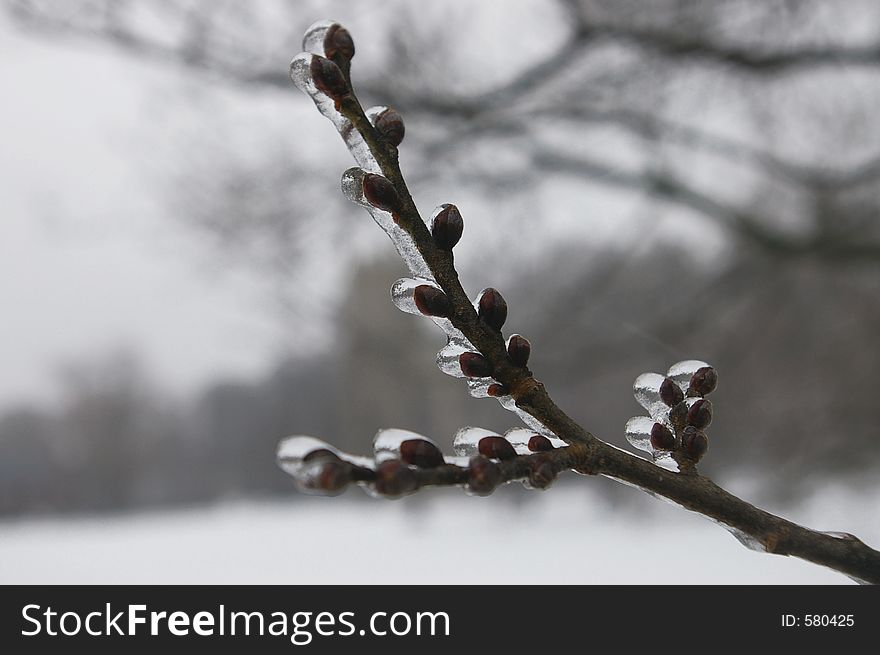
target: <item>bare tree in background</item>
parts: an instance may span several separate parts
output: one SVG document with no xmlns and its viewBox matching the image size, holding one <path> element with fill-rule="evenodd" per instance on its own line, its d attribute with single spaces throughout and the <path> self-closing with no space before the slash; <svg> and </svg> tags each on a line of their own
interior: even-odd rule
<svg viewBox="0 0 880 655">
<path fill-rule="evenodd" d="M 541 7 L 551 18 L 527 56 L 511 45 L 530 36 L 528 15 L 516 34 L 501 35 L 469 6 L 398 3 L 369 8 L 382 49 L 365 72 L 360 95 L 390 103 L 406 115 L 410 133 L 407 151 L 415 194 L 428 193 L 426 184 L 507 199 L 500 240 L 515 240 L 537 220 L 530 197 L 552 198 L 564 187 L 559 210 L 577 220 L 596 222 L 593 198 L 611 193 L 632 208 L 633 220 L 619 228 L 640 233 L 622 257 L 604 253 L 584 238 L 565 255 L 547 254 L 553 269 L 487 261 L 479 265 L 512 271 L 511 305 L 542 290 L 517 323 L 546 346 L 539 355 L 560 403 L 591 417 L 603 406 L 595 430 L 608 435 L 628 409 L 615 390 L 625 387 L 642 368 L 661 365 L 669 353 L 703 352 L 725 372 L 726 402 L 751 409 L 756 428 L 735 444 L 717 444 L 719 458 L 773 467 L 779 490 L 798 494 L 803 461 L 822 462 L 828 470 L 876 469 L 880 458 L 872 377 L 880 365 L 876 336 L 880 323 L 880 225 L 880 133 L 873 115 L 880 96 L 880 41 L 877 3 L 745 1 L 706 3 L 671 1 L 654 3 L 558 1 Z M 308 3 L 144 2 L 11 0 L 7 12 L 22 29 L 54 39 L 96 38 L 136 57 L 180 67 L 223 86 L 268 95 L 290 87 L 277 53 L 296 51 L 302 30 L 314 14 Z M 310 258 L 302 235 L 316 230 L 353 229 L 343 204 L 327 205 L 335 184 L 331 175 L 315 174 L 283 152 L 269 148 L 264 160 L 242 164 L 207 153 L 183 178 L 175 196 L 192 220 L 256 261 L 285 262 L 283 275 L 305 275 Z M 360 389 L 390 361 L 379 355 L 371 369 L 350 370 L 345 383 Z M 498 50 L 501 37 L 511 50 L 504 65 L 484 62 L 482 48 Z M 713 253 L 709 264 L 692 255 L 702 240 Z M 681 281 L 673 297 L 664 292 L 667 278 Z M 720 417 L 717 429 L 729 431 L 736 417 Z M 561 335 L 556 316 L 569 312 Z"/>
</svg>

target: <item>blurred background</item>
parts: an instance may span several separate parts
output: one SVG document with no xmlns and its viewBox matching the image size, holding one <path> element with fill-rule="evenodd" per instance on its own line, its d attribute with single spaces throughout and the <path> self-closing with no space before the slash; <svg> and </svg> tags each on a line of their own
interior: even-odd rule
<svg viewBox="0 0 880 655">
<path fill-rule="evenodd" d="M 310 433 L 364 454 L 377 428 L 401 426 L 446 443 L 464 424 L 504 431 L 517 423 L 495 401 L 470 399 L 463 384 L 438 372 L 433 355 L 445 342 L 434 326 L 393 309 L 388 289 L 405 271 L 384 234 L 339 192 L 339 176 L 352 162 L 334 129 L 287 79 L 287 63 L 301 48 L 301 34 L 315 19 L 334 18 L 352 30 L 357 50 L 352 72 L 361 102 L 397 107 L 407 122 L 401 164 L 424 215 L 443 201 L 457 204 L 467 226 L 456 256 L 464 286 L 473 294 L 490 285 L 500 289 L 511 305 L 507 328 L 532 340 L 532 368 L 562 407 L 598 436 L 624 448 L 623 424 L 639 411 L 630 391 L 636 375 L 691 357 L 709 361 L 721 371 L 705 471 L 750 500 L 821 529 L 846 530 L 880 546 L 880 409 L 876 384 L 880 364 L 880 5 L 869 0 L 851 2 L 768 0 L 551 0 L 352 3 L 268 0 L 246 3 L 200 0 L 4 0 L 0 14 L 2 260 L 0 374 L 0 582 L 278 582 L 513 581 L 497 563 L 501 551 L 513 562 L 541 550 L 559 557 L 517 579 L 528 582 L 839 582 L 844 579 L 818 568 L 747 552 L 720 529 L 611 482 L 567 478 L 545 495 L 508 487 L 487 501 L 447 491 L 384 504 L 354 491 L 332 501 L 301 496 L 274 462 L 275 445 L 287 433 Z M 698 553 L 690 579 L 639 553 L 677 552 L 685 543 Z M 615 565 L 572 573 L 565 561 L 592 552 Z M 418 568 L 426 552 L 444 566 Z"/>
</svg>

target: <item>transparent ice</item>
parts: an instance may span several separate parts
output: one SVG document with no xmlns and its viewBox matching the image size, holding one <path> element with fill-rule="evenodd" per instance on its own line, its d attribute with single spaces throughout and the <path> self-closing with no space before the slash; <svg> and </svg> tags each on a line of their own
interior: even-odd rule
<svg viewBox="0 0 880 655">
<path fill-rule="evenodd" d="M 276 460 L 281 469 L 290 475 L 298 478 L 305 469 L 303 459 L 307 455 L 316 450 L 325 449 L 333 453 L 343 460 L 356 466 L 372 468 L 373 464 L 373 459 L 347 453 L 318 438 L 306 435 L 293 435 L 282 440 L 279 444 L 276 451 Z M 305 462 L 306 465 L 311 466 L 311 462 Z"/>
<path fill-rule="evenodd" d="M 682 389 L 686 394 L 692 375 L 701 368 L 709 366 L 706 362 L 698 360 L 685 360 L 676 363 L 671 366 L 667 372 L 667 376 L 673 379 Z"/>
<path fill-rule="evenodd" d="M 304 51 L 326 56 L 324 48 L 324 44 L 327 33 L 332 26 L 338 25 L 337 21 L 331 20 L 319 20 L 307 28 L 303 38 L 302 47 Z"/>
<path fill-rule="evenodd" d="M 414 290 L 418 287 L 424 285 L 429 285 L 439 290 L 440 288 L 436 283 L 429 279 L 425 279 L 401 278 L 392 284 L 391 291 L 392 302 L 397 308 L 406 313 L 423 316 L 416 304 L 414 300 Z"/>
<path fill-rule="evenodd" d="M 495 382 L 490 378 L 467 378 L 467 384 L 470 395 L 476 398 L 483 398 L 490 397 L 488 393 L 489 387 Z"/>
<path fill-rule="evenodd" d="M 307 52 L 303 52 L 294 57 L 290 64 L 289 73 L 291 79 L 297 87 L 311 97 L 320 113 L 330 120 L 336 128 L 358 165 L 369 172 L 381 173 L 381 168 L 360 133 L 354 129 L 350 121 L 344 117 L 337 107 L 336 101 L 325 94 L 317 88 L 311 74 L 311 66 L 316 55 Z"/>
<path fill-rule="evenodd" d="M 650 441 L 650 435 L 656 421 L 649 417 L 643 416 L 630 418 L 626 423 L 625 430 L 627 440 L 637 449 L 654 454 Z"/>
<path fill-rule="evenodd" d="M 366 171 L 362 168 L 354 167 L 344 171 L 341 181 L 341 189 L 347 199 L 365 208 L 375 221 L 386 233 L 394 244 L 399 254 L 412 273 L 417 277 L 433 280 L 434 277 L 412 238 L 395 221 L 391 213 L 371 205 L 364 197 L 363 179 Z"/>
<path fill-rule="evenodd" d="M 436 444 L 430 439 L 420 434 L 406 430 L 393 428 L 379 430 L 376 434 L 373 443 L 374 458 L 377 463 L 390 459 L 400 459 L 400 446 L 401 442 L 412 439 L 421 439 Z"/>
<path fill-rule="evenodd" d="M 738 529 L 714 520 L 713 521 L 728 531 L 733 536 L 744 546 L 750 550 L 763 553 L 767 551 L 766 546 L 759 540 Z"/>
<path fill-rule="evenodd" d="M 279 465 L 285 472 L 295 476 L 302 466 L 304 457 L 315 450 L 326 449 L 338 455 L 340 454 L 338 449 L 323 441 L 314 437 L 305 435 L 295 435 L 283 439 L 279 444 L 276 451 L 276 458 Z"/>
<path fill-rule="evenodd" d="M 664 376 L 654 373 L 642 373 L 635 381 L 633 387 L 634 396 L 638 403 L 657 421 L 662 421 L 668 418 L 669 407 L 660 399 L 660 387 L 664 380 Z"/>
<path fill-rule="evenodd" d="M 441 371 L 453 377 L 464 378 L 466 377 L 461 369 L 459 358 L 462 353 L 475 350 L 465 341 L 455 340 L 451 340 L 437 353 L 437 364 Z"/>
<path fill-rule="evenodd" d="M 651 454 L 653 462 L 665 468 L 678 471 L 678 466 L 669 451 L 661 450 L 656 450 L 652 447 L 651 440 L 651 432 L 655 424 L 659 422 L 653 418 L 644 416 L 630 418 L 625 427 L 626 438 L 635 448 Z"/>
<path fill-rule="evenodd" d="M 477 427 L 472 427 L 468 426 L 460 429 L 454 436 L 453 445 L 453 449 L 456 454 L 463 457 L 469 457 L 478 454 L 478 444 L 481 439 L 488 436 L 499 436 L 497 432 Z"/>
</svg>

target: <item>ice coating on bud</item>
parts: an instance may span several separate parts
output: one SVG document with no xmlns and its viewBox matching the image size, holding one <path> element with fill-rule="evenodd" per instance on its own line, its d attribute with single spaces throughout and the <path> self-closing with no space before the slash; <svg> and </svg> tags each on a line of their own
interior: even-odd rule
<svg viewBox="0 0 880 655">
<path fill-rule="evenodd" d="M 479 398 L 486 398 L 491 396 L 494 391 L 490 393 L 490 387 L 496 386 L 490 379 L 484 378 L 467 378 L 466 381 L 469 393 L 472 397 Z"/>
<path fill-rule="evenodd" d="M 393 185 L 388 179 L 381 175 L 373 173 L 365 173 L 362 179 L 362 189 L 364 200 L 372 206 L 390 213 L 393 215 L 400 210 L 400 199 Z"/>
<path fill-rule="evenodd" d="M 304 52 L 297 55 L 291 62 L 289 70 L 290 78 L 299 89 L 311 97 L 320 113 L 331 121 L 339 133 L 358 165 L 366 170 L 377 173 L 381 172 L 381 168 L 360 133 L 354 129 L 350 121 L 341 114 L 339 100 L 329 96 L 318 87 L 312 73 L 317 55 L 308 52 Z"/>
<path fill-rule="evenodd" d="M 493 330 L 500 331 L 506 321 L 508 312 L 508 307 L 506 302 L 500 293 L 495 289 L 490 287 L 481 291 L 474 305 L 478 312 L 479 317 Z"/>
<path fill-rule="evenodd" d="M 353 41 L 348 30 L 335 21 L 331 20 L 321 20 L 312 24 L 305 32 L 302 45 L 303 50 L 333 59 L 337 54 L 348 60 L 353 58 L 355 51 Z"/>
<path fill-rule="evenodd" d="M 318 495 L 334 496 L 343 492 L 352 480 L 351 472 L 352 468 L 351 464 L 338 459 L 318 458 L 304 463 L 299 467 L 293 477 L 296 485 L 299 490 L 306 493 Z"/>
<path fill-rule="evenodd" d="M 428 280 L 433 281 L 434 277 L 409 234 L 399 226 L 390 212 L 370 202 L 365 193 L 365 183 L 366 177 L 369 173 L 361 168 L 354 167 L 345 171 L 342 176 L 341 185 L 344 196 L 353 202 L 365 208 L 393 242 L 400 256 L 415 276 Z"/>
<path fill-rule="evenodd" d="M 387 142 L 396 147 L 401 143 L 405 135 L 405 127 L 403 119 L 399 112 L 392 108 L 385 106 L 376 106 L 371 108 L 366 111 L 366 115 L 370 122 Z"/>
<path fill-rule="evenodd" d="M 431 217 L 430 224 L 430 230 L 435 243 L 437 247 L 443 250 L 451 251 L 459 241 L 463 233 L 464 225 L 461 215 L 458 209 L 455 205 L 446 203 L 441 205 L 435 209 Z"/>
<path fill-rule="evenodd" d="M 328 451 L 339 457 L 338 450 L 326 442 L 311 436 L 303 435 L 294 435 L 279 441 L 276 452 L 276 459 L 280 467 L 291 475 L 295 475 L 310 453 L 321 450 Z"/>
<path fill-rule="evenodd" d="M 371 467 L 373 463 L 372 458 L 357 456 L 342 451 L 324 441 L 308 435 L 295 435 L 285 438 L 280 441 L 276 451 L 276 460 L 280 468 L 291 475 L 295 475 L 302 464 L 320 458 L 315 455 L 320 455 L 319 451 L 324 451 L 340 460 L 358 467 Z"/>
<path fill-rule="evenodd" d="M 548 450 L 566 446 L 565 442 L 557 438 L 547 436 L 542 434 L 538 434 L 533 430 L 525 428 L 513 428 L 505 433 L 504 436 L 511 444 L 515 449 L 517 453 L 523 455 L 531 454 L 537 451 L 530 447 L 531 441 L 537 437 L 539 439 L 535 443 L 545 443 L 549 446 Z"/>
<path fill-rule="evenodd" d="M 661 398 L 660 389 L 664 381 L 665 377 L 655 373 L 644 373 L 635 380 L 633 387 L 634 397 L 640 405 L 647 410 L 652 417 L 659 420 L 665 418 L 667 414 L 668 408 Z"/>
<path fill-rule="evenodd" d="M 414 295 L 415 289 L 421 286 L 430 285 L 440 291 L 439 287 L 432 281 L 425 279 L 401 278 L 393 283 L 391 290 L 391 296 L 393 304 L 400 310 L 406 313 L 422 316 L 423 314 L 415 302 Z"/>
<path fill-rule="evenodd" d="M 469 457 L 478 454 L 479 450 L 478 445 L 481 439 L 491 436 L 499 436 L 497 433 L 483 428 L 469 426 L 459 429 L 453 438 L 453 450 L 457 456 Z"/>
<path fill-rule="evenodd" d="M 653 419 L 643 416 L 630 418 L 625 427 L 626 438 L 633 447 L 646 452 L 653 453 L 653 449 L 651 445 L 651 432 L 655 423 Z"/>
<path fill-rule="evenodd" d="M 651 454 L 654 462 L 659 465 L 676 471 L 677 465 L 672 458 L 671 449 L 663 448 L 657 448 L 654 443 L 655 440 L 664 440 L 659 445 L 668 445 L 668 439 L 672 437 L 674 443 L 674 438 L 668 427 L 649 417 L 642 416 L 632 418 L 627 422 L 625 430 L 627 439 L 635 448 Z"/>
<path fill-rule="evenodd" d="M 333 20 L 323 19 L 315 22 L 307 28 L 304 34 L 302 44 L 302 49 L 307 52 L 327 56 L 324 47 L 324 40 L 329 29 L 339 23 Z"/>
<path fill-rule="evenodd" d="M 375 461 L 379 462 L 391 459 L 400 459 L 400 445 L 403 441 L 415 439 L 430 441 L 422 435 L 408 430 L 393 428 L 379 430 L 376 434 L 373 441 L 373 449 Z"/>
<path fill-rule="evenodd" d="M 437 354 L 437 364 L 442 372 L 453 377 L 466 378 L 465 374 L 462 371 L 460 363 L 460 356 L 464 353 L 470 351 L 472 347 L 459 341 L 454 341 L 450 340 Z"/>
<path fill-rule="evenodd" d="M 304 435 L 295 435 L 282 440 L 278 445 L 276 455 L 279 466 L 287 473 L 292 476 L 298 489 L 306 493 L 325 495 L 336 495 L 342 492 L 352 480 L 352 467 L 363 463 L 360 459 L 347 456 L 320 439 Z"/>
<path fill-rule="evenodd" d="M 519 334 L 514 334 L 509 337 L 506 344 L 508 355 L 514 365 L 525 368 L 529 360 L 531 347 L 530 342 Z"/>
<path fill-rule="evenodd" d="M 423 315 L 435 317 L 446 318 L 450 316 L 451 312 L 451 305 L 445 293 L 432 285 L 420 285 L 414 289 L 413 299 L 417 308 Z"/>
<path fill-rule="evenodd" d="M 692 376 L 701 368 L 710 366 L 707 363 L 699 360 L 686 360 L 675 363 L 671 366 L 667 372 L 667 376 L 671 378 L 686 392 L 690 383 Z"/>
</svg>

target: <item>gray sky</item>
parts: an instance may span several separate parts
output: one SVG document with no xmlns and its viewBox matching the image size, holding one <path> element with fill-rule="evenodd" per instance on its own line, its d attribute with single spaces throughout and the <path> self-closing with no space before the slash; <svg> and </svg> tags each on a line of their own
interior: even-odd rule
<svg viewBox="0 0 880 655">
<path fill-rule="evenodd" d="M 264 369 L 286 339 L 267 305 L 272 305 L 264 286 L 241 269 L 232 269 L 209 253 L 193 234 L 175 224 L 156 185 L 143 182 L 144 170 L 127 153 L 151 150 L 149 126 L 142 125 L 154 94 L 179 82 L 172 70 L 133 64 L 129 58 L 109 56 L 106 48 L 25 38 L 0 22 L 0 86 L 6 90 L 0 109 L 0 123 L 5 127 L 0 158 L 0 201 L 4 210 L 4 231 L 0 246 L 0 302 L 4 308 L 0 348 L 4 371 L 0 379 L 0 405 L 28 398 L 45 398 L 56 377 L 59 363 L 81 361 L 115 348 L 130 348 L 140 353 L 158 382 L 174 390 L 190 390 L 218 373 L 248 374 Z"/>
</svg>

